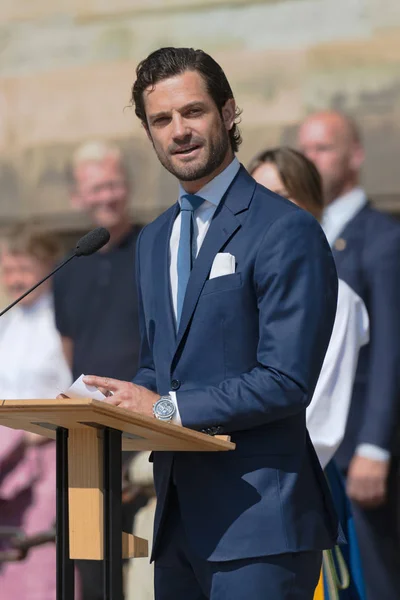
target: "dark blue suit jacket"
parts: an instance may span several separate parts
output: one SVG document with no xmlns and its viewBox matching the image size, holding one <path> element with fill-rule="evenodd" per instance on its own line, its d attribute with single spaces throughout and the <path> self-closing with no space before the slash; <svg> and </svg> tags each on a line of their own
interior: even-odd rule
<svg viewBox="0 0 400 600">
<path fill-rule="evenodd" d="M 172 225 L 179 209 L 176 204 L 143 230 L 138 243 L 138 282 L 142 344 L 140 369 L 134 382 L 163 394 L 179 387 L 177 398 L 183 425 L 189 428 L 231 434 L 236 451 L 216 453 L 154 452 L 154 472 L 158 503 L 156 514 L 153 556 L 157 556 L 158 541 L 164 518 L 168 518 L 167 495 L 173 471 L 186 532 L 191 545 L 200 556 L 214 562 L 331 547 L 337 538 L 337 523 L 324 477 L 306 431 L 305 412 L 313 393 L 330 337 L 336 310 L 337 278 L 333 258 L 321 228 L 311 215 L 257 184 L 242 167 L 218 207 L 193 268 L 187 290 L 179 330 L 176 335 L 172 309 L 169 273 L 169 243 Z M 209 273 L 217 252 L 229 252 L 236 257 L 236 273 L 209 280 Z"/>
<path fill-rule="evenodd" d="M 395 432 L 398 421 L 398 409 L 400 401 L 400 224 L 392 218 L 377 211 L 367 205 L 354 217 L 341 234 L 341 250 L 333 250 L 339 277 L 348 283 L 365 302 L 370 318 L 370 343 L 361 349 L 345 436 L 335 458 L 341 468 L 346 469 L 358 444 L 370 443 L 392 452 Z"/>
</svg>

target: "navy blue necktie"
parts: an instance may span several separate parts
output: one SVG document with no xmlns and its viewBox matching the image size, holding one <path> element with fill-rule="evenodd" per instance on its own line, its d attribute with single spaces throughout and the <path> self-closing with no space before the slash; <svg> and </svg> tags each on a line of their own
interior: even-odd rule
<svg viewBox="0 0 400 600">
<path fill-rule="evenodd" d="M 192 252 L 193 218 L 193 213 L 205 200 L 197 195 L 187 194 L 181 197 L 181 224 L 177 260 L 177 276 L 178 280 L 177 291 L 177 326 L 179 326 L 186 290 L 189 279 L 193 261 Z"/>
</svg>

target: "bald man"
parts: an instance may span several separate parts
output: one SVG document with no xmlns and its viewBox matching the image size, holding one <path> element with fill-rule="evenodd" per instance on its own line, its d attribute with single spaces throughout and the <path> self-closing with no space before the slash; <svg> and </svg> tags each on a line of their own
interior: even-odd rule
<svg viewBox="0 0 400 600">
<path fill-rule="evenodd" d="M 358 128 L 350 118 L 338 112 L 326 111 L 309 116 L 299 129 L 298 144 L 303 153 L 316 164 L 322 176 L 326 203 L 322 224 L 334 255 L 339 277 L 348 283 L 366 303 L 371 323 L 371 343 L 361 351 L 345 438 L 336 456 L 337 461 L 347 479 L 347 491 L 352 503 L 361 550 L 368 595 L 368 600 L 394 600 L 400 593 L 400 565 L 399 542 L 396 533 L 396 507 L 398 500 L 396 484 L 397 453 L 395 447 L 395 435 L 398 423 L 398 409 L 400 398 L 400 223 L 371 208 L 364 191 L 360 186 L 360 170 L 364 160 L 364 152 Z"/>
</svg>

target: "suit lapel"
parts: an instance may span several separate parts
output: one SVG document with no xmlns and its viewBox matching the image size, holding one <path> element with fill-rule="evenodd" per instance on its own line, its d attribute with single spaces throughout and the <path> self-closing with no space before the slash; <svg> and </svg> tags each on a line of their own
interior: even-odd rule
<svg viewBox="0 0 400 600">
<path fill-rule="evenodd" d="M 157 312 L 163 325 L 163 329 L 173 348 L 176 337 L 175 319 L 173 311 L 170 276 L 170 241 L 173 225 L 179 210 L 178 203 L 173 206 L 169 216 L 165 220 L 158 233 L 155 241 L 154 254 L 155 260 L 153 261 L 154 267 L 154 278 L 157 283 L 156 287 L 160 292 L 157 298 Z"/>
<path fill-rule="evenodd" d="M 215 214 L 192 270 L 186 291 L 179 328 L 176 343 L 176 349 L 178 349 L 194 312 L 202 290 L 211 269 L 215 256 L 226 244 L 232 236 L 241 226 L 241 219 L 236 215 L 247 209 L 254 193 L 256 183 L 242 167 L 221 202 Z"/>
</svg>

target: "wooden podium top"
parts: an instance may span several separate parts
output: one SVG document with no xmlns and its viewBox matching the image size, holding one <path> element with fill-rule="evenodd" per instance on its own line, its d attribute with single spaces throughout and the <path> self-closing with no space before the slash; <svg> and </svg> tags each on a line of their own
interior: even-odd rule
<svg viewBox="0 0 400 600">
<path fill-rule="evenodd" d="M 217 436 L 213 437 L 193 430 L 169 423 L 164 423 L 156 419 L 142 415 L 92 399 L 70 398 L 64 399 L 0 400 L 0 425 L 31 432 L 55 439 L 57 426 L 69 429 L 77 429 L 91 427 L 101 428 L 107 427 L 123 431 L 122 442 L 123 450 L 189 451 L 223 451 L 234 450 L 236 444 Z"/>
</svg>

